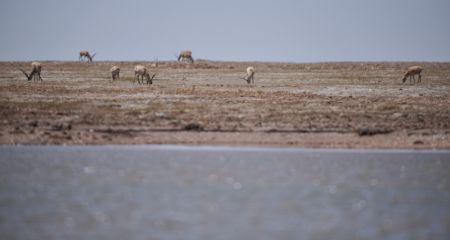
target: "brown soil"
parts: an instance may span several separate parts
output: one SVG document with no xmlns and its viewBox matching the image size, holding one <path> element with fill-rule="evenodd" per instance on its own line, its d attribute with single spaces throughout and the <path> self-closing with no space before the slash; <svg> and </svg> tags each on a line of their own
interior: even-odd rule
<svg viewBox="0 0 450 240">
<path fill-rule="evenodd" d="M 31 62 L 0 62 L 0 144 L 175 144 L 284 146 L 334 148 L 427 148 L 450 149 L 450 63 L 326 63 L 304 64 L 217 62 L 199 60 L 194 64 L 171 62 L 159 62 L 158 68 L 150 68 L 151 62 L 43 62 L 43 82 L 27 81 L 25 77 L 17 68 L 31 69 Z M 151 72 L 158 73 L 152 85 L 140 85 L 133 82 L 133 66 L 138 63 L 149 67 Z M 421 65 L 424 69 L 422 82 L 418 84 L 401 83 L 402 73 L 410 65 Z M 255 84 L 249 86 L 242 78 L 248 65 L 256 67 Z M 113 64 L 121 67 L 121 80 L 112 82 L 110 78 L 109 69 Z"/>
</svg>

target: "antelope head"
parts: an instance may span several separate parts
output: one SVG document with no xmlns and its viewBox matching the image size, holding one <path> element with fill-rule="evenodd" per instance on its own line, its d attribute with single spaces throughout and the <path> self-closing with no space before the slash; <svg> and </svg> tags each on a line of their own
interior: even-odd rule
<svg viewBox="0 0 450 240">
<path fill-rule="evenodd" d="M 88 54 L 87 56 L 90 62 L 92 62 L 96 54 L 95 52 L 92 56 Z"/>
<path fill-rule="evenodd" d="M 178 62 L 179 61 L 180 61 L 181 58 L 181 54 L 179 54 L 175 53 L 174 55 Z"/>
<path fill-rule="evenodd" d="M 246 77 L 239 77 L 244 80 L 249 84 L 250 84 L 250 77 L 248 76 L 244 76 Z"/>
<path fill-rule="evenodd" d="M 405 75 L 402 80 L 402 83 L 405 83 L 407 78 L 407 75 Z"/>
<path fill-rule="evenodd" d="M 150 74 L 148 73 L 145 74 L 145 75 L 147 79 L 147 84 L 152 84 L 152 82 L 154 78 L 156 75 L 156 73 L 154 73 L 150 78 Z"/>
<path fill-rule="evenodd" d="M 22 69 L 17 69 L 20 70 L 27 78 L 29 82 L 32 78 L 34 73 L 34 71 L 32 71 L 29 75 Z"/>
</svg>

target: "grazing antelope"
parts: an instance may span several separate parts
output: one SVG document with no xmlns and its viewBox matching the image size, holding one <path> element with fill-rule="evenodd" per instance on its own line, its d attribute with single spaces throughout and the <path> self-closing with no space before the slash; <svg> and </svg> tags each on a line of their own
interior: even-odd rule
<svg viewBox="0 0 450 240">
<path fill-rule="evenodd" d="M 193 63 L 194 61 L 193 57 L 192 56 L 192 52 L 190 51 L 181 51 L 177 57 L 178 61 L 187 61 Z"/>
<path fill-rule="evenodd" d="M 120 68 L 116 66 L 113 66 L 110 70 L 112 77 L 113 82 L 114 80 L 118 80 L 120 76 L 119 77 L 120 72 Z"/>
<path fill-rule="evenodd" d="M 92 55 L 90 55 L 89 51 L 80 51 L 79 56 L 79 60 L 82 61 L 88 59 L 89 62 L 92 62 L 94 57 L 97 54 L 95 53 Z"/>
<path fill-rule="evenodd" d="M 32 70 L 30 74 L 28 75 L 24 70 L 20 69 L 19 70 L 26 76 L 29 81 L 33 78 L 34 81 L 43 81 L 42 77 L 41 76 L 42 64 L 39 62 L 32 62 Z"/>
<path fill-rule="evenodd" d="M 141 65 L 136 65 L 134 69 L 135 73 L 134 82 L 135 82 L 137 78 L 137 80 L 140 85 L 141 83 L 140 79 L 142 79 L 142 83 L 144 83 L 144 77 L 145 77 L 147 81 L 146 83 L 148 84 L 152 84 L 152 81 L 156 75 L 156 73 L 154 74 L 150 77 L 150 75 L 145 67 Z"/>
<path fill-rule="evenodd" d="M 249 67 L 248 67 L 246 71 L 247 71 L 247 75 L 244 77 L 242 78 L 247 81 L 248 84 L 253 83 L 254 83 L 255 68 L 251 66 Z"/>
<path fill-rule="evenodd" d="M 405 83 L 408 76 L 411 84 L 411 77 L 414 81 L 414 85 L 416 81 L 415 76 L 416 75 L 418 75 L 419 76 L 418 81 L 419 84 L 421 81 L 421 77 L 422 67 L 418 66 L 411 66 L 413 67 L 409 67 L 402 80 L 403 83 Z"/>
</svg>

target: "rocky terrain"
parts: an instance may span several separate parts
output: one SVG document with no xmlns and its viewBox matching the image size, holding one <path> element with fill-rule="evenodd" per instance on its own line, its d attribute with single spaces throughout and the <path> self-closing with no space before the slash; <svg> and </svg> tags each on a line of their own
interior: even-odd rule
<svg viewBox="0 0 450 240">
<path fill-rule="evenodd" d="M 296 64 L 291 63 L 235 62 L 220 62 L 200 60 L 192 64 L 169 61 L 159 62 L 157 68 L 150 62 L 81 62 L 43 61 L 42 82 L 28 81 L 18 68 L 31 70 L 31 62 L 0 62 L 0 144 L 55 144 L 60 145 L 113 144 L 170 144 L 283 146 L 325 148 L 405 148 L 450 149 L 450 63 L 357 62 Z M 141 85 L 133 82 L 133 66 L 140 63 L 156 75 L 152 85 Z M 421 65 L 424 69 L 421 83 L 412 84 L 400 82 L 405 70 L 411 65 Z M 245 76 L 245 69 L 250 65 L 256 67 L 255 84 L 249 85 L 241 78 Z M 112 82 L 109 71 L 114 64 L 121 67 L 120 80 Z"/>
</svg>

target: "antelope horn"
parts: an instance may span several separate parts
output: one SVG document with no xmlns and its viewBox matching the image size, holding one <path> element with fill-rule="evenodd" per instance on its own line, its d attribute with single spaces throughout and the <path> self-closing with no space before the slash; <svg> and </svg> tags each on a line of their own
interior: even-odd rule
<svg viewBox="0 0 450 240">
<path fill-rule="evenodd" d="M 26 76 L 29 81 L 31 80 L 32 76 L 32 74 L 28 75 L 24 70 L 19 68 L 18 70 L 19 70 Z"/>
</svg>

